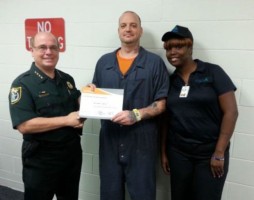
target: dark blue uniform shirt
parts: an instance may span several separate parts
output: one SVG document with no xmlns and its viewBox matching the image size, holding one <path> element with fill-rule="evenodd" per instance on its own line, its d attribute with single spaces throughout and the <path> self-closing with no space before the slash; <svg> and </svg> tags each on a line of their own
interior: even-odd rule
<svg viewBox="0 0 254 200">
<path fill-rule="evenodd" d="M 187 98 L 180 98 L 179 95 L 182 88 L 185 84 L 179 75 L 175 71 L 170 78 L 170 84 L 169 97 L 167 101 L 167 109 L 169 113 L 169 127 L 170 131 L 169 133 L 170 143 L 176 146 L 182 144 L 196 144 L 213 143 L 217 141 L 220 132 L 220 128 L 223 115 L 222 111 L 220 108 L 218 97 L 227 92 L 236 90 L 236 88 L 228 75 L 224 72 L 222 68 L 217 65 L 203 62 L 199 60 L 194 60 L 197 64 L 197 68 L 190 76 L 188 84 L 190 88 Z"/>
<path fill-rule="evenodd" d="M 97 87 L 106 88 L 124 89 L 124 95 L 123 110 L 131 110 L 137 107 L 137 109 L 146 107 L 150 105 L 155 101 L 162 98 L 166 98 L 168 90 L 169 85 L 168 76 L 169 76 L 165 65 L 162 59 L 158 56 L 145 50 L 144 48 L 140 47 L 140 51 L 138 56 L 137 56 L 128 72 L 123 76 L 120 72 L 116 55 L 117 50 L 111 53 L 109 53 L 101 57 L 97 63 L 95 72 L 93 82 Z M 106 123 L 110 123 L 109 121 Z"/>
</svg>

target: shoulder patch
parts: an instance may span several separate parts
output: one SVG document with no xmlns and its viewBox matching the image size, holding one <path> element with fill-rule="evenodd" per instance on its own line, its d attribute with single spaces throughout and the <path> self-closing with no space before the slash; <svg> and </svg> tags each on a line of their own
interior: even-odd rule
<svg viewBox="0 0 254 200">
<path fill-rule="evenodd" d="M 73 85 L 68 81 L 66 83 L 69 89 L 73 89 Z"/>
<path fill-rule="evenodd" d="M 22 87 L 13 87 L 12 89 L 11 87 L 10 94 L 10 98 L 11 104 L 15 104 L 15 103 L 19 102 L 20 98 L 21 100 L 22 92 Z"/>
</svg>

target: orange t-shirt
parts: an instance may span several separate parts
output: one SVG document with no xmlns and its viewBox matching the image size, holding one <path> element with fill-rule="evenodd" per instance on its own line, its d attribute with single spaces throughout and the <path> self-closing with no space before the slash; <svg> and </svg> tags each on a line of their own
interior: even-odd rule
<svg viewBox="0 0 254 200">
<path fill-rule="evenodd" d="M 122 58 L 120 55 L 119 50 L 117 53 L 117 58 L 120 70 L 123 75 L 125 75 L 127 71 L 128 71 L 132 64 L 135 58 L 136 57 L 132 58 L 128 59 L 129 58 Z"/>
</svg>

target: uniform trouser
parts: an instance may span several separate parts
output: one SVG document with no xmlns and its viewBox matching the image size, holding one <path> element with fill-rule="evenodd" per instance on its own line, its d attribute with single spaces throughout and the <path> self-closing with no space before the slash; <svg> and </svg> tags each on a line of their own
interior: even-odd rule
<svg viewBox="0 0 254 200">
<path fill-rule="evenodd" d="M 22 148 L 23 170 L 23 180 L 25 189 L 24 196 L 24 200 L 52 200 L 55 194 L 58 200 L 78 200 L 79 184 L 80 175 L 82 159 L 82 151 L 80 143 L 80 138 L 77 138 L 60 147 L 56 147 L 52 144 L 38 143 L 35 141 L 24 141 Z"/>
<path fill-rule="evenodd" d="M 171 188 L 172 200 L 220 200 L 228 170 L 229 162 L 229 154 L 228 150 L 225 154 L 224 171 L 224 175 L 220 178 L 214 178 L 211 171 L 210 163 L 210 159 L 199 159 L 187 156 L 180 153 L 171 148 L 170 148 L 168 153 L 169 157 L 170 168 L 171 180 Z"/>
<path fill-rule="evenodd" d="M 156 182 L 155 178 L 157 174 L 155 169 L 157 152 L 156 153 L 157 145 L 157 140 L 156 133 L 142 132 L 137 133 L 133 132 L 125 132 L 105 133 L 101 132 L 100 137 L 100 173 L 101 185 L 100 189 L 101 195 L 101 200 L 125 200 L 125 184 L 132 200 L 155 200 L 156 192 Z"/>
</svg>

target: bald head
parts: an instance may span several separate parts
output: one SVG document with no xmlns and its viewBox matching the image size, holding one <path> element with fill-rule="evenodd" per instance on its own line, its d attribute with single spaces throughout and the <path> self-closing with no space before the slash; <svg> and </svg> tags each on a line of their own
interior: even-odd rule
<svg viewBox="0 0 254 200">
<path fill-rule="evenodd" d="M 138 14 L 132 11 L 126 11 L 123 13 L 122 14 L 119 19 L 119 25 L 121 23 L 121 19 L 122 19 L 124 15 L 129 14 L 133 15 L 137 20 L 140 26 L 141 26 L 141 20 Z"/>
<path fill-rule="evenodd" d="M 59 48 L 59 44 L 57 39 L 56 36 L 55 37 L 52 33 L 48 32 L 39 32 L 31 38 L 31 47 L 35 47 L 37 44 L 38 40 L 40 40 L 44 38 L 49 38 L 54 40 L 55 42 L 55 46 L 56 44 Z"/>
</svg>

